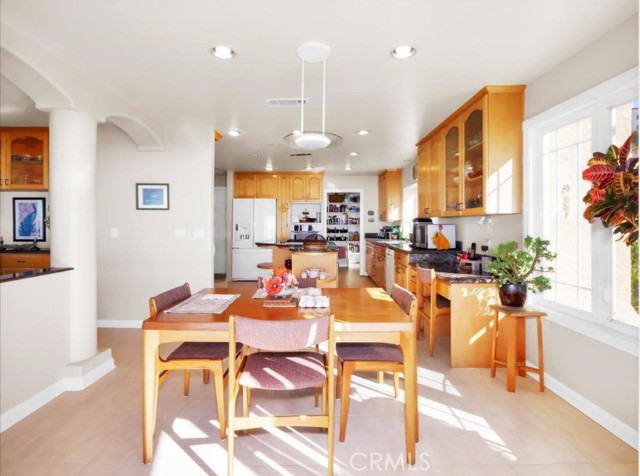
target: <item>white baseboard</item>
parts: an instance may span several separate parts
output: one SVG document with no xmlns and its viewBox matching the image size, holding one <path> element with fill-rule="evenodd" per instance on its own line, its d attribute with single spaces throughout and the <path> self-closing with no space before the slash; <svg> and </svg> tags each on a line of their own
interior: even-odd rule
<svg viewBox="0 0 640 476">
<path fill-rule="evenodd" d="M 142 326 L 142 320 L 117 320 L 101 319 L 97 319 L 97 328 L 133 328 L 140 329 Z"/>
<path fill-rule="evenodd" d="M 76 391 L 85 389 L 107 374 L 116 367 L 112 357 L 84 375 L 76 377 L 65 377 L 41 391 L 9 410 L 0 415 L 0 433 L 1 433 L 36 411 L 66 391 Z"/>
<path fill-rule="evenodd" d="M 584 397 L 572 389 L 568 387 L 545 372 L 545 387 L 552 391 L 560 397 L 630 446 L 638 451 L 638 441 L 639 435 L 638 431 Z M 539 382 L 539 375 L 527 372 L 527 375 Z M 536 368 L 537 364 L 527 361 L 527 365 Z"/>
</svg>

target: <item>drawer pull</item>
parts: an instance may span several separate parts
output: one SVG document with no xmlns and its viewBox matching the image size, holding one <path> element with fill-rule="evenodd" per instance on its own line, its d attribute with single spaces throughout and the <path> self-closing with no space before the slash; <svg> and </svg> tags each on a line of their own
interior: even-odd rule
<svg viewBox="0 0 640 476">
<path fill-rule="evenodd" d="M 17 263 L 26 263 L 26 261 L 24 260 L 16 260 Z"/>
</svg>

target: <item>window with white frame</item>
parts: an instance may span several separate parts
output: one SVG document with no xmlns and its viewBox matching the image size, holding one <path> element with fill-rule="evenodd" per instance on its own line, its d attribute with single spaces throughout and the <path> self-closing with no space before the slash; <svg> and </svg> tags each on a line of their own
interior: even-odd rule
<svg viewBox="0 0 640 476">
<path fill-rule="evenodd" d="M 598 221 L 590 224 L 582 217 L 586 206 L 582 200 L 592 184 L 582 179 L 582 173 L 594 151 L 605 152 L 611 143 L 620 147 L 631 133 L 638 130 L 638 72 L 637 68 L 608 81 L 525 122 L 527 173 L 527 233 L 550 240 L 552 249 L 558 253 L 554 272 L 548 275 L 554 286 L 537 298 L 539 303 L 557 311 L 561 315 L 570 316 L 626 335 L 637 336 L 640 319 L 638 315 L 638 243 L 629 248 Z"/>
</svg>

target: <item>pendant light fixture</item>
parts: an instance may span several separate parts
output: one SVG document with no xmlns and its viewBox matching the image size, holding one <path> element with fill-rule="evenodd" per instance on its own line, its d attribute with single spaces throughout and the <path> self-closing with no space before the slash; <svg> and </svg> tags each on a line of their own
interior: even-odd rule
<svg viewBox="0 0 640 476">
<path fill-rule="evenodd" d="M 326 89 L 326 60 L 329 56 L 331 52 L 330 48 L 324 44 L 316 42 L 303 43 L 297 50 L 297 53 L 302 62 L 302 78 L 301 107 L 301 122 L 300 129 L 285 136 L 284 141 L 290 148 L 305 150 L 317 150 L 340 145 L 343 142 L 340 136 L 325 131 L 325 111 Z M 304 83 L 305 63 L 318 63 L 323 62 L 322 116 L 322 126 L 321 131 L 305 130 L 304 123 L 304 111 L 305 107 L 304 94 Z"/>
</svg>

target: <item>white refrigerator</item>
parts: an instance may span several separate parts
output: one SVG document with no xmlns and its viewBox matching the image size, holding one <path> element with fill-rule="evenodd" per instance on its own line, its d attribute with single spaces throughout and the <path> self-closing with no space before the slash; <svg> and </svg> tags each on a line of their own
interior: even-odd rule
<svg viewBox="0 0 640 476">
<path fill-rule="evenodd" d="M 265 262 L 272 262 L 272 249 L 268 247 L 257 247 L 255 243 L 276 243 L 276 199 L 233 199 L 232 214 L 232 280 L 254 280 L 268 272 L 257 268 L 258 263 Z"/>
</svg>

